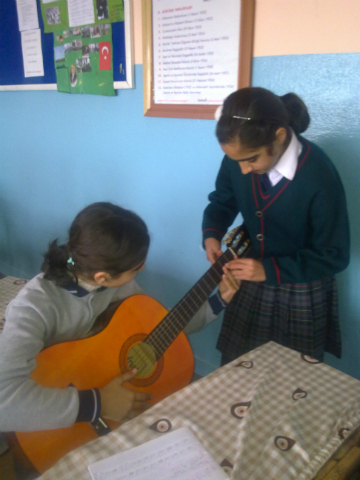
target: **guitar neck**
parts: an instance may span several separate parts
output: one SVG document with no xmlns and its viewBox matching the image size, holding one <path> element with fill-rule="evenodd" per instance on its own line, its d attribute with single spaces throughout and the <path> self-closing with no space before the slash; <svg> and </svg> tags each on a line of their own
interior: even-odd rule
<svg viewBox="0 0 360 480">
<path fill-rule="evenodd" d="M 223 266 L 228 262 L 234 258 L 233 252 L 229 247 L 221 256 L 190 290 L 175 306 L 145 339 L 144 342 L 152 346 L 156 354 L 157 360 L 162 355 L 179 334 L 186 326 L 207 299 L 212 292 L 220 282 L 223 274 Z M 243 253 L 248 249 L 245 247 Z"/>
</svg>

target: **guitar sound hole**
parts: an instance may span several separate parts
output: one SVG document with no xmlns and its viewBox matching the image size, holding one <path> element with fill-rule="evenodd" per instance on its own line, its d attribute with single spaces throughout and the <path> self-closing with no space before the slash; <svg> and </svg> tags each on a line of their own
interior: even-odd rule
<svg viewBox="0 0 360 480">
<path fill-rule="evenodd" d="M 138 370 L 137 377 L 142 378 L 149 377 L 155 369 L 156 365 L 156 358 L 154 350 L 151 346 L 143 343 L 137 343 L 131 347 L 128 353 L 127 362 L 129 369 L 135 368 Z"/>
<path fill-rule="evenodd" d="M 142 343 L 148 335 L 139 333 L 133 335 L 126 340 L 121 348 L 119 356 L 119 364 L 121 372 L 124 373 L 133 368 L 137 368 L 138 370 L 136 377 L 129 380 L 129 383 L 134 386 L 143 388 L 154 384 L 160 376 L 164 365 L 164 357 L 162 356 L 156 361 L 155 351 L 153 349 L 149 344 Z"/>
</svg>

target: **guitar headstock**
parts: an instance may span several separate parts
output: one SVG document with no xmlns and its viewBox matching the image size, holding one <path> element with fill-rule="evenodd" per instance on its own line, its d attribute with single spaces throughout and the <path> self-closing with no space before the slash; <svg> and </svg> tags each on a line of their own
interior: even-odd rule
<svg viewBox="0 0 360 480">
<path fill-rule="evenodd" d="M 241 225 L 228 232 L 225 236 L 222 242 L 226 247 L 239 257 L 244 256 L 250 248 L 250 240 L 249 235 L 245 226 Z"/>
</svg>

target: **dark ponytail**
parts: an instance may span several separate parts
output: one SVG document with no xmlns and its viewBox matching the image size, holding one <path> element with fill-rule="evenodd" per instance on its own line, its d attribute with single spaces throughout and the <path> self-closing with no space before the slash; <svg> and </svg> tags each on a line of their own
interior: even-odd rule
<svg viewBox="0 0 360 480">
<path fill-rule="evenodd" d="M 150 242 L 147 226 L 139 216 L 132 212 L 107 202 L 99 202 L 90 205 L 81 211 L 75 218 L 69 230 L 69 239 L 67 245 L 58 245 L 56 240 L 49 245 L 49 250 L 44 256 L 44 262 L 42 266 L 42 270 L 46 279 L 55 281 L 56 285 L 63 286 L 68 282 L 71 276 L 77 279 L 77 274 L 92 280 L 94 274 L 102 271 L 110 274 L 112 278 L 116 278 L 124 272 L 135 268 L 141 264 L 146 258 Z"/>
<path fill-rule="evenodd" d="M 310 123 L 310 119 L 306 105 L 295 93 L 289 93 L 280 97 L 270 91 L 263 88 L 255 87 L 247 87 L 234 92 L 226 98 L 224 102 L 221 116 L 216 127 L 216 135 L 220 143 L 224 144 L 238 141 L 243 145 L 249 148 L 259 148 L 270 145 L 274 142 L 278 128 L 283 127 L 287 129 L 292 128 L 297 135 L 305 131 Z"/>
<path fill-rule="evenodd" d="M 307 107 L 300 97 L 293 93 L 289 93 L 279 97 L 283 103 L 288 113 L 288 117 L 289 119 L 288 124 L 294 131 L 298 135 L 306 131 L 310 123 L 310 118 Z"/>
<path fill-rule="evenodd" d="M 44 277 L 48 279 L 54 280 L 56 284 L 63 285 L 69 282 L 68 259 L 68 255 L 66 249 L 66 245 L 58 245 L 57 240 L 50 242 L 48 252 L 44 256 L 44 261 L 41 268 L 44 273 L 45 271 Z"/>
</svg>

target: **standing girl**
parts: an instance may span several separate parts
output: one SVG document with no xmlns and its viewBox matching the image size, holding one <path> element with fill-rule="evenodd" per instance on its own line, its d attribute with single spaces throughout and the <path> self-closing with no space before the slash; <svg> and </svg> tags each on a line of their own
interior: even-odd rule
<svg viewBox="0 0 360 480">
<path fill-rule="evenodd" d="M 217 346 L 222 354 L 222 365 L 269 341 L 274 341 L 322 361 L 325 350 L 341 357 L 341 342 L 338 318 L 337 291 L 334 275 L 345 268 L 349 261 L 349 227 L 344 189 L 335 167 L 327 156 L 319 147 L 300 136 L 308 127 L 310 119 L 306 106 L 298 96 L 292 93 L 280 97 L 263 88 L 244 88 L 233 93 L 225 100 L 216 129 L 217 138 L 225 154 L 216 181 L 216 190 L 209 195 L 210 202 L 204 211 L 203 224 L 203 236 L 208 259 L 213 263 L 220 254 L 220 241 L 239 212 L 249 232 L 252 245 L 249 258 L 233 260 L 227 265 L 236 280 L 241 280 L 241 286 L 226 310 Z"/>
</svg>

